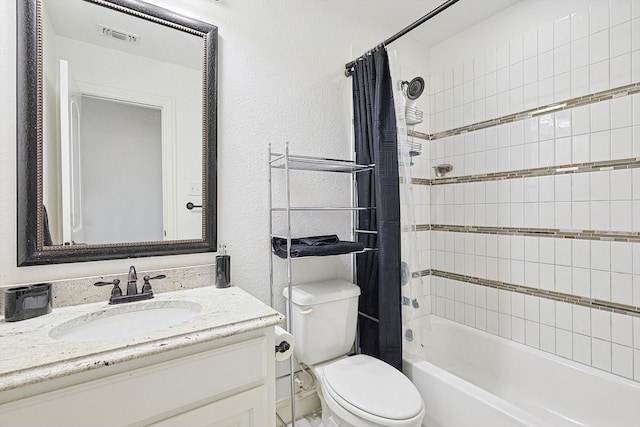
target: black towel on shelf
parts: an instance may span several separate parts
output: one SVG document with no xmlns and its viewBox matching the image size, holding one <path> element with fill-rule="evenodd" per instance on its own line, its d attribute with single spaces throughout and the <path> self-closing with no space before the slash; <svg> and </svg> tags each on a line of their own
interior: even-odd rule
<svg viewBox="0 0 640 427">
<path fill-rule="evenodd" d="M 336 255 L 360 251 L 364 249 L 364 243 L 351 241 L 340 241 L 337 235 L 328 235 L 326 236 L 314 236 L 301 238 L 291 239 L 291 257 L 321 256 Z M 279 257 L 284 259 L 287 258 L 287 239 L 279 237 L 272 237 L 272 247 L 275 254 Z"/>
<path fill-rule="evenodd" d="M 324 236 L 315 236 L 299 238 L 299 243 L 305 245 L 316 246 L 331 245 L 339 243 L 339 239 L 337 235 L 328 235 Z M 286 238 L 285 240 L 285 246 L 286 244 Z"/>
</svg>

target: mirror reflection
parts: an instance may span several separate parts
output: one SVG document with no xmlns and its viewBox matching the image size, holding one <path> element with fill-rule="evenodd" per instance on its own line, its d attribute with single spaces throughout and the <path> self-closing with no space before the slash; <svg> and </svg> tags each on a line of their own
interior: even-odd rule
<svg viewBox="0 0 640 427">
<path fill-rule="evenodd" d="M 43 242 L 45 246 L 72 245 L 90 245 L 203 239 L 202 189 L 203 185 L 203 38 L 83 0 L 43 0 L 41 12 L 42 44 L 42 164 Z M 187 202 L 197 206 L 187 210 Z"/>
</svg>

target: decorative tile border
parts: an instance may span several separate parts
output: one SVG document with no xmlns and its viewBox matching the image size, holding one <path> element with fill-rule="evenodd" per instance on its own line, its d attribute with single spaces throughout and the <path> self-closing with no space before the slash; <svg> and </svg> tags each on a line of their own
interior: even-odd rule
<svg viewBox="0 0 640 427">
<path fill-rule="evenodd" d="M 480 182 L 495 181 L 509 179 L 536 177 L 603 171 L 640 168 L 640 158 L 628 158 L 622 159 L 564 165 L 525 169 L 491 173 L 444 178 L 427 179 L 425 178 L 412 178 L 412 184 L 419 185 L 438 185 Z"/>
<path fill-rule="evenodd" d="M 591 94 L 554 103 L 496 118 L 432 134 L 426 134 L 418 132 L 413 132 L 408 135 L 428 140 L 434 140 L 500 125 L 526 119 L 553 112 L 560 111 L 628 95 L 634 94 L 640 92 L 640 83 L 634 83 L 622 86 Z"/>
<path fill-rule="evenodd" d="M 416 231 L 435 231 L 456 232 L 482 234 L 507 235 L 515 235 L 558 238 L 585 240 L 596 240 L 622 242 L 640 242 L 640 232 L 619 232 L 588 230 L 567 230 L 555 229 L 533 228 L 507 227 L 460 226 L 454 225 L 432 224 L 421 224 L 416 226 Z"/>
<path fill-rule="evenodd" d="M 486 279 L 438 270 L 422 270 L 421 272 L 424 277 L 430 275 L 473 284 L 483 286 L 529 295 L 582 306 L 585 307 L 598 309 L 614 313 L 629 315 L 635 317 L 640 317 L 640 307 L 617 303 L 608 301 L 589 298 L 553 291 L 535 288 L 503 282 Z"/>
<path fill-rule="evenodd" d="M 415 131 L 411 129 L 407 129 L 407 135 L 411 137 L 419 138 L 420 139 L 427 140 L 427 141 L 432 139 L 431 137 L 432 135 L 423 132 Z"/>
</svg>

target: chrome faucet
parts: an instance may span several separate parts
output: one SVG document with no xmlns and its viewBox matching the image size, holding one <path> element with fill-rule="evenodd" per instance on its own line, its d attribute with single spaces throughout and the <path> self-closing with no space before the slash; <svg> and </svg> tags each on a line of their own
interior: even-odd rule
<svg viewBox="0 0 640 427">
<path fill-rule="evenodd" d="M 129 273 L 128 272 L 127 292 L 127 296 L 134 295 L 138 294 L 137 289 L 137 274 L 136 270 L 134 266 L 130 266 Z"/>
</svg>

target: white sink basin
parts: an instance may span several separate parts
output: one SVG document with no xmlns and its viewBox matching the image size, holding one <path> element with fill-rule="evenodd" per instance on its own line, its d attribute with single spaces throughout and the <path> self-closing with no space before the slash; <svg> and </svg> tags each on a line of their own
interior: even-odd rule
<svg viewBox="0 0 640 427">
<path fill-rule="evenodd" d="M 183 301 L 159 301 L 132 305 L 130 306 L 124 305 L 102 310 L 78 317 L 54 327 L 49 333 L 50 337 L 57 340 L 69 342 L 84 342 L 120 339 L 142 335 L 179 324 L 197 315 L 201 309 L 199 304 Z"/>
</svg>

